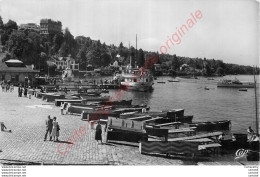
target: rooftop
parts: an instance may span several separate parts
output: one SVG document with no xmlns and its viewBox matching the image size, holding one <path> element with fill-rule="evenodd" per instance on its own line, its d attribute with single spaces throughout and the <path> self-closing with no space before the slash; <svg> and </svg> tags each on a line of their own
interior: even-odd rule
<svg viewBox="0 0 260 177">
<path fill-rule="evenodd" d="M 0 61 L 0 72 L 32 72 L 30 73 L 35 72 L 33 73 L 38 72 L 39 72 L 38 70 L 34 70 L 25 66 L 23 62 L 19 60 L 15 59 L 11 59 L 7 61 Z"/>
</svg>

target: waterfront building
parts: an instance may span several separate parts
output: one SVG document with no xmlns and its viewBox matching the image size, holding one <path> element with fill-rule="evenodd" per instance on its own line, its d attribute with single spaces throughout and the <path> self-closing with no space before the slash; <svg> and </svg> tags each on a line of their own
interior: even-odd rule
<svg viewBox="0 0 260 177">
<path fill-rule="evenodd" d="M 161 64 L 154 64 L 155 75 L 157 76 L 161 76 L 162 74 L 162 69 Z"/>
<path fill-rule="evenodd" d="M 25 82 L 29 79 L 30 81 L 34 81 L 35 80 L 35 76 L 38 72 L 39 74 L 39 70 L 33 70 L 32 68 L 26 67 L 26 66 L 22 61 L 15 59 L 9 59 L 11 60 L 4 61 L 0 61 L 0 77 L 1 81 L 10 81 L 13 83 Z"/>
<path fill-rule="evenodd" d="M 38 32 L 40 32 L 40 26 L 34 23 L 28 23 L 26 24 L 21 24 L 18 28 L 18 30 L 32 30 Z"/>
<path fill-rule="evenodd" d="M 41 19 L 40 22 L 40 34 L 47 35 L 53 34 L 57 33 L 62 32 L 62 23 L 59 21 L 54 21 L 51 19 Z"/>
<path fill-rule="evenodd" d="M 74 71 L 77 70 L 78 72 L 79 68 L 79 64 L 77 63 L 76 63 L 75 59 L 74 59 L 70 56 L 66 57 L 61 57 L 57 58 L 55 62 L 58 70 L 72 69 L 70 70 Z"/>
</svg>

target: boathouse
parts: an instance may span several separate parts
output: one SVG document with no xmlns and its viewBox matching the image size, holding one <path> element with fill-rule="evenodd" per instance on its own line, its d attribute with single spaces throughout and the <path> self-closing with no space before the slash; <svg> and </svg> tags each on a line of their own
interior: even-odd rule
<svg viewBox="0 0 260 177">
<path fill-rule="evenodd" d="M 38 72 L 39 74 L 39 70 L 33 70 L 33 69 L 26 66 L 22 61 L 15 59 L 9 59 L 11 60 L 4 61 L 0 61 L 0 77 L 1 81 L 11 81 L 12 83 L 27 82 L 28 80 L 33 81 L 35 80 L 35 76 Z"/>
</svg>

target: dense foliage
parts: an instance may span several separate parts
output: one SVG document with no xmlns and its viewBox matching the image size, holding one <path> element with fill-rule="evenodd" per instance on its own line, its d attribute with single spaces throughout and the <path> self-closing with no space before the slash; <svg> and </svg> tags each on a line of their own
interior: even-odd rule
<svg viewBox="0 0 260 177">
<path fill-rule="evenodd" d="M 87 65 L 90 64 L 96 68 L 105 67 L 111 64 L 115 61 L 118 54 L 125 59 L 122 64 L 130 64 L 130 57 L 133 65 L 144 66 L 145 58 L 149 58 L 152 54 L 157 54 L 159 59 L 158 63 L 161 64 L 162 70 L 169 73 L 169 72 L 183 74 L 193 74 L 210 76 L 214 75 L 235 74 L 252 74 L 253 70 L 251 66 L 244 66 L 233 64 L 227 64 L 220 60 L 182 57 L 174 55 L 164 54 L 160 54 L 153 52 L 148 52 L 141 49 L 137 50 L 132 46 L 129 48 L 124 46 L 122 42 L 118 46 L 102 44 L 99 40 L 93 40 L 89 37 L 81 36 L 74 37 L 67 27 L 64 32 L 56 33 L 48 36 L 39 34 L 39 32 L 28 30 L 19 30 L 16 22 L 9 20 L 5 25 L 0 16 L 0 46 L 6 53 L 5 60 L 12 58 L 16 58 L 23 61 L 26 65 L 33 64 L 38 69 L 40 69 L 46 73 L 47 69 L 48 60 L 60 56 L 65 57 L 71 55 L 80 65 L 80 70 L 86 70 Z M 189 67 L 182 68 L 183 64 L 187 64 Z"/>
</svg>

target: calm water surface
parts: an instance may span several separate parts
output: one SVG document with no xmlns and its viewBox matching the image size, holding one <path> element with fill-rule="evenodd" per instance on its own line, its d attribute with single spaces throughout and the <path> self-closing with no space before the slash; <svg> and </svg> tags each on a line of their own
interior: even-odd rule
<svg viewBox="0 0 260 177">
<path fill-rule="evenodd" d="M 207 121 L 228 120 L 232 120 L 232 131 L 236 133 L 246 133 L 247 126 L 251 126 L 255 131 L 255 93 L 253 88 L 251 88 L 246 92 L 239 91 L 235 88 L 217 88 L 217 81 L 224 78 L 214 78 L 214 80 L 207 80 L 207 78 L 191 79 L 183 79 L 179 78 L 181 82 L 170 82 L 166 81 L 173 78 L 170 77 L 164 76 L 166 77 L 158 77 L 158 80 L 155 80 L 154 89 L 152 92 L 136 92 L 132 91 L 128 92 L 124 95 L 124 99 L 133 99 L 133 104 L 148 104 L 153 111 L 159 111 L 169 109 L 184 108 L 186 115 L 194 115 L 193 121 Z M 233 79 L 236 77 L 241 81 L 249 81 L 253 82 L 253 76 L 225 76 L 226 79 Z M 115 90 L 111 90 L 109 95 L 113 96 L 115 94 Z M 208 86 L 211 90 L 204 90 L 204 86 Z M 157 83 L 157 81 L 162 81 L 166 82 L 165 84 Z M 258 88 L 258 99 L 259 97 L 259 86 Z M 259 84 L 259 77 L 257 77 L 258 82 Z"/>
</svg>

